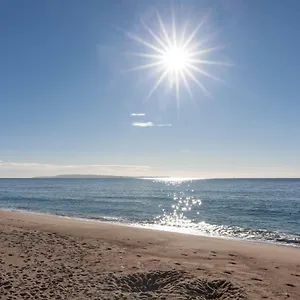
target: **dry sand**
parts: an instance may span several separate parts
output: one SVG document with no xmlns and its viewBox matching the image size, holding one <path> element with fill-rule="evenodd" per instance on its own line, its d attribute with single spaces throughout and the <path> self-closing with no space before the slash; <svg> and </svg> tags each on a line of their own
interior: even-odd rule
<svg viewBox="0 0 300 300">
<path fill-rule="evenodd" d="M 42 215 L 0 211 L 0 299 L 216 299 L 220 300 L 241 299 L 300 299 L 300 249 L 281 246 L 265 245 L 243 242 L 178 234 L 89 221 L 82 221 Z"/>
</svg>

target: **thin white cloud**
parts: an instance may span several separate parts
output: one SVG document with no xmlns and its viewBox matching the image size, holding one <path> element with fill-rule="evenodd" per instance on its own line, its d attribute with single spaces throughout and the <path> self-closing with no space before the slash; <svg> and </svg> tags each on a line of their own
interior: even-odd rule
<svg viewBox="0 0 300 300">
<path fill-rule="evenodd" d="M 27 168 L 29 167 L 34 168 L 71 168 L 69 169 L 76 168 L 117 168 L 119 169 L 126 168 L 141 169 L 139 168 L 145 169 L 149 169 L 150 167 L 149 166 L 135 165 L 125 165 L 111 164 L 105 165 L 99 164 L 71 165 L 63 165 L 47 164 L 37 163 L 17 162 L 8 162 L 0 161 L 0 168 L 20 167 Z"/>
<path fill-rule="evenodd" d="M 145 175 L 151 168 L 145 165 L 126 165 L 110 164 L 106 165 L 100 164 L 68 165 L 50 164 L 41 163 L 23 162 L 6 162 L 0 161 L 0 177 L 21 177 L 44 176 L 52 176 L 62 174 L 88 174 L 103 175 L 132 176 Z"/>
<path fill-rule="evenodd" d="M 155 124 L 152 122 L 132 122 L 132 125 L 138 127 L 169 127 L 173 125 L 171 124 Z"/>
<path fill-rule="evenodd" d="M 0 168 L 12 168 L 16 167 L 27 168 L 38 168 L 42 167 L 45 168 L 49 168 L 54 167 L 54 165 L 48 164 L 29 163 L 12 162 L 8 162 L 0 161 Z"/>
<path fill-rule="evenodd" d="M 156 126 L 151 122 L 132 122 L 132 125 L 138 127 L 151 127 Z"/>
<path fill-rule="evenodd" d="M 144 116 L 147 114 L 143 113 L 133 113 L 129 116 Z"/>
</svg>

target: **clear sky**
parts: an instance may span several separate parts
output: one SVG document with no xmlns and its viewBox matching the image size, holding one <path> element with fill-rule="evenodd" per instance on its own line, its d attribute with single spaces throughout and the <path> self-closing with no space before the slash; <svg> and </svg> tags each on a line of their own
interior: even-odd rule
<svg viewBox="0 0 300 300">
<path fill-rule="evenodd" d="M 0 177 L 20 177 L 76 173 L 123 175 L 221 177 L 300 177 L 300 147 L 299 54 L 300 2 L 291 0 L 249 0 L 191 1 L 83 0 L 0 0 Z M 178 102 L 174 85 L 170 89 L 170 73 L 161 83 L 148 100 L 148 95 L 160 75 L 154 67 L 132 71 L 128 69 L 157 61 L 153 58 L 134 56 L 132 52 L 159 54 L 148 45 L 161 46 L 154 36 L 165 42 L 163 32 L 156 16 L 157 11 L 172 39 L 172 10 L 176 23 L 177 32 L 181 34 L 187 21 L 186 38 L 204 20 L 192 41 L 199 51 L 224 45 L 215 51 L 204 53 L 202 59 L 214 63 L 197 65 L 203 73 L 194 72 L 197 80 L 208 90 L 207 94 L 189 75 L 187 79 L 193 98 L 188 94 L 183 80 L 179 79 L 180 93 Z M 207 77 L 206 73 L 219 77 L 222 81 Z M 149 44 L 143 46 L 141 40 Z"/>
</svg>

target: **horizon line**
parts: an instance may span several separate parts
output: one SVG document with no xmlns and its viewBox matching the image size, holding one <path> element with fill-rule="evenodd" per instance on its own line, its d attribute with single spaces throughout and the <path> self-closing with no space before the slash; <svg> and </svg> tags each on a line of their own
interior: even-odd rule
<svg viewBox="0 0 300 300">
<path fill-rule="evenodd" d="M 49 176 L 45 175 L 28 177 L 0 177 L 0 179 L 84 179 L 82 178 L 90 179 L 97 179 L 97 177 L 102 178 L 129 178 L 152 179 L 167 179 L 182 180 L 180 179 L 187 180 L 187 179 L 194 180 L 203 180 L 226 179 L 300 179 L 300 177 L 201 177 L 185 176 L 181 177 L 177 176 L 168 176 L 170 175 L 162 176 L 154 176 L 144 175 L 146 176 L 141 175 L 137 176 L 125 175 L 112 175 L 90 174 L 59 174 L 57 175 Z"/>
</svg>

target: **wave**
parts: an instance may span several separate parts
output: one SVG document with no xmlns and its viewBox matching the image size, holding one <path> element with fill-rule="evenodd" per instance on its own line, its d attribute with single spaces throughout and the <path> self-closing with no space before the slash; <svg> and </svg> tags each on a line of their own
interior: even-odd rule
<svg viewBox="0 0 300 300">
<path fill-rule="evenodd" d="M 153 219 L 143 220 L 126 219 L 118 216 L 107 216 L 99 215 L 95 216 L 87 214 L 58 212 L 49 212 L 32 210 L 25 207 L 20 207 L 16 208 L 1 208 L 1 210 L 30 213 L 42 215 L 52 215 L 64 218 L 89 221 L 93 221 L 106 222 L 123 225 L 146 228 L 150 229 L 188 234 L 211 237 L 226 238 L 231 239 L 244 240 L 256 242 L 270 243 L 291 246 L 300 247 L 300 235 L 290 234 L 278 231 L 274 231 L 263 229 L 244 228 L 237 226 L 211 224 L 204 221 L 196 221 L 188 219 L 182 216 L 168 215 L 170 216 L 164 215 Z"/>
<path fill-rule="evenodd" d="M 189 234 L 223 238 L 227 238 L 257 242 L 274 243 L 283 245 L 296 246 L 300 247 L 300 235 L 290 234 L 278 231 L 274 231 L 263 229 L 244 228 L 237 226 L 210 224 L 204 221 L 197 222 L 189 219 L 180 217 L 178 218 L 162 216 L 157 218 L 154 220 L 149 220 L 141 223 L 142 226 L 155 229 Z"/>
</svg>

